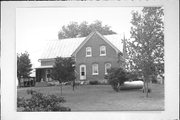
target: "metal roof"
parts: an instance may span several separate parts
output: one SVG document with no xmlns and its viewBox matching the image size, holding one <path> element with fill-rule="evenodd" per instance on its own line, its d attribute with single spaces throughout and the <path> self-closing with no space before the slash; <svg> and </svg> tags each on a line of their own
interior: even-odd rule
<svg viewBox="0 0 180 120">
<path fill-rule="evenodd" d="M 82 37 L 80 38 L 73 38 L 58 40 L 54 40 L 48 41 L 46 47 L 45 47 L 41 57 L 40 60 L 45 59 L 50 59 L 58 57 L 70 57 L 72 54 L 80 45 L 86 38 L 87 37 Z M 123 52 L 123 41 L 122 43 L 123 36 L 118 34 L 114 34 L 112 35 L 104 35 L 105 38 L 111 43 L 119 50 L 122 52 Z"/>
</svg>

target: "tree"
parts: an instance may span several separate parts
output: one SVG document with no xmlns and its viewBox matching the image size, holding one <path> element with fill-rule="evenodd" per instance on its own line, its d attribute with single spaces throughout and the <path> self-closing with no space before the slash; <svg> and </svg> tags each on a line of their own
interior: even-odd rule
<svg viewBox="0 0 180 120">
<path fill-rule="evenodd" d="M 130 63 L 130 69 L 133 70 L 140 71 L 144 77 L 144 86 L 146 95 L 148 98 L 148 89 L 149 91 L 148 85 L 150 78 L 152 75 L 161 74 L 164 72 L 164 30 L 163 17 L 164 13 L 163 12 L 163 8 L 159 7 L 144 7 L 141 13 L 136 12 L 132 12 L 132 17 L 131 24 L 132 22 L 131 33 L 131 40 L 127 41 L 126 40 L 127 45 L 128 57 L 128 63 Z"/>
<path fill-rule="evenodd" d="M 59 39 L 72 38 L 80 37 L 84 37 L 88 36 L 91 32 L 96 30 L 97 31 L 101 33 L 103 35 L 115 34 L 115 32 L 111 30 L 109 26 L 108 25 L 104 25 L 103 27 L 102 22 L 97 20 L 98 21 L 93 22 L 95 23 L 89 24 L 85 21 L 79 24 L 76 22 L 72 22 L 68 25 L 66 26 L 64 25 L 60 31 L 59 30 L 58 37 Z"/>
<path fill-rule="evenodd" d="M 67 82 L 75 80 L 75 71 L 74 73 L 75 67 L 75 63 L 72 57 L 66 58 L 58 57 L 55 59 L 55 63 L 53 67 L 51 75 L 53 79 L 59 81 L 59 82 L 61 85 L 61 96 L 62 94 L 62 84 L 63 82 Z"/>
<path fill-rule="evenodd" d="M 105 79 L 107 79 L 109 83 L 116 92 L 118 92 L 120 89 L 121 85 L 123 85 L 125 81 L 129 80 L 128 79 L 127 72 L 122 68 L 112 68 L 108 70 L 108 73 L 105 77 Z"/>
<path fill-rule="evenodd" d="M 31 61 L 30 61 L 28 52 L 24 52 L 26 53 L 17 54 L 17 71 L 18 85 L 20 85 L 20 79 L 21 77 L 26 78 L 28 78 L 31 73 L 32 69 L 32 66 Z"/>
</svg>

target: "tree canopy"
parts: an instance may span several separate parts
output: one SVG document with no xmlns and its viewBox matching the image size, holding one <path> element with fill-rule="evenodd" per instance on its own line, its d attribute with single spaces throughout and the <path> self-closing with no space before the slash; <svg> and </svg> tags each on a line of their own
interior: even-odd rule
<svg viewBox="0 0 180 120">
<path fill-rule="evenodd" d="M 76 22 L 72 22 L 68 25 L 66 26 L 64 25 L 61 29 L 58 34 L 58 38 L 60 39 L 71 38 L 84 37 L 88 36 L 91 32 L 96 30 L 97 31 L 101 33 L 103 35 L 115 34 L 115 32 L 110 29 L 110 26 L 106 25 L 102 25 L 102 22 L 97 20 L 98 21 L 93 22 L 95 23 L 89 24 L 85 21 L 79 24 Z"/>
<path fill-rule="evenodd" d="M 163 8 L 159 7 L 144 7 L 141 14 L 136 11 L 132 12 L 132 17 L 131 24 L 132 22 L 131 33 L 131 39 L 125 43 L 127 43 L 128 58 L 127 62 L 130 63 L 129 68 L 130 70 L 134 70 L 141 71 L 147 83 L 148 83 L 149 79 L 151 75 L 163 74 L 164 70 L 164 27 L 163 18 L 164 14 L 163 12 Z"/>
<path fill-rule="evenodd" d="M 128 78 L 128 74 L 124 69 L 120 67 L 121 68 L 112 68 L 108 70 L 108 74 L 106 76 L 105 74 L 105 79 L 107 79 L 109 83 L 116 92 L 118 92 L 120 89 L 121 85 L 123 85 L 126 80 L 127 82 Z"/>
<path fill-rule="evenodd" d="M 58 80 L 61 84 L 61 82 L 65 82 L 70 81 L 75 79 L 75 74 L 74 76 L 75 72 L 74 74 L 75 67 L 74 64 L 75 64 L 74 60 L 70 57 L 71 58 L 66 58 L 58 57 L 55 59 L 55 63 L 52 70 L 52 77 L 54 80 Z"/>
<path fill-rule="evenodd" d="M 17 54 L 17 72 L 18 82 L 22 76 L 24 78 L 30 77 L 28 76 L 30 75 L 32 70 L 32 66 L 29 56 L 28 52 L 24 52 L 26 53 Z"/>
<path fill-rule="evenodd" d="M 57 57 L 55 60 L 55 63 L 52 70 L 51 77 L 55 80 L 59 81 L 60 84 L 61 82 L 61 95 L 62 93 L 62 84 L 63 82 L 67 82 L 75 80 L 75 71 L 74 73 L 75 67 L 75 63 L 72 57 L 68 58 Z"/>
</svg>

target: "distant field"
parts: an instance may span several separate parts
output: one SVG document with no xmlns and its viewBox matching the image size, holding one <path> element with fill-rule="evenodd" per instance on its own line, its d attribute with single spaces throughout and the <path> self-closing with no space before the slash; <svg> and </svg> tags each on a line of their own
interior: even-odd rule
<svg viewBox="0 0 180 120">
<path fill-rule="evenodd" d="M 124 111 L 134 110 L 132 111 L 138 110 L 142 111 L 147 110 L 153 110 L 160 111 L 164 110 L 164 86 L 162 85 L 156 84 L 152 84 L 151 87 L 152 91 L 149 95 L 149 98 L 146 98 L 144 93 L 140 90 L 129 90 L 117 92 L 113 91 L 110 85 L 87 85 L 77 86 L 74 91 L 73 91 L 71 86 L 63 86 L 63 96 L 67 102 L 62 105 L 65 106 L 70 107 L 72 111 Z M 23 97 L 28 97 L 26 93 L 26 89 L 31 89 L 39 91 L 46 94 L 54 94 L 58 96 L 60 96 L 60 87 L 58 86 L 55 86 L 51 87 L 40 87 L 22 88 L 18 88 L 18 92 L 17 95 Z"/>
</svg>

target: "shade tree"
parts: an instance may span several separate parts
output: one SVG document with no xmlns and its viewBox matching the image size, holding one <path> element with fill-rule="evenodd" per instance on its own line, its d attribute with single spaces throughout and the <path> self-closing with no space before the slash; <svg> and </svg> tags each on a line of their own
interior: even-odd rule
<svg viewBox="0 0 180 120">
<path fill-rule="evenodd" d="M 75 62 L 73 58 L 71 57 L 65 58 L 61 57 L 57 57 L 56 59 L 55 57 L 55 63 L 53 67 L 51 75 L 52 79 L 59 81 L 59 82 L 61 85 L 61 95 L 62 93 L 62 83 L 65 82 L 69 82 L 75 80 Z"/>
<path fill-rule="evenodd" d="M 89 35 L 92 31 L 97 31 L 103 35 L 107 35 L 114 34 L 116 33 L 112 30 L 111 31 L 111 27 L 107 25 L 103 25 L 101 21 L 97 20 L 96 21 L 92 22 L 94 23 L 88 24 L 88 22 L 84 21 L 83 22 L 79 24 L 76 22 L 71 22 L 70 24 L 62 26 L 62 27 L 58 34 L 58 38 L 61 39 L 70 38 L 85 37 Z"/>
<path fill-rule="evenodd" d="M 131 23 L 132 25 L 130 33 L 131 33 L 131 38 L 132 39 L 126 40 L 127 47 L 126 45 L 128 56 L 127 60 L 128 64 L 129 70 L 133 71 L 137 71 L 141 73 L 144 78 L 144 87 L 147 98 L 148 96 L 148 84 L 152 75 L 163 74 L 164 72 L 164 25 L 163 21 L 164 17 L 163 8 L 161 7 L 144 7 L 141 12 L 133 11 L 132 14 L 132 18 Z"/>
</svg>

